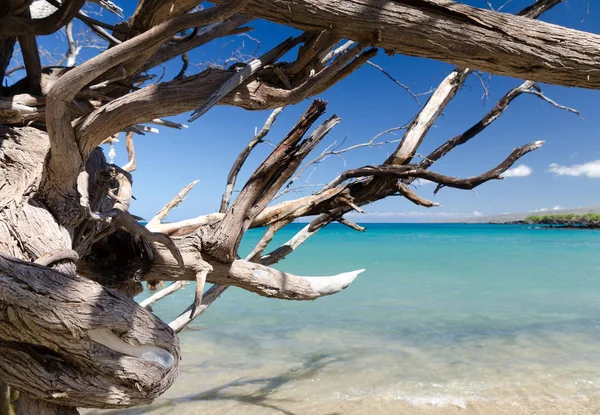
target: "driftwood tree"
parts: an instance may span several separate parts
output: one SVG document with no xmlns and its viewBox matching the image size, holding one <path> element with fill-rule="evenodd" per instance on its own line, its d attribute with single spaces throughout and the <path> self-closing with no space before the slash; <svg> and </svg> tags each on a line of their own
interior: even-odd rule
<svg viewBox="0 0 600 415">
<path fill-rule="evenodd" d="M 290 0 L 228 0 L 195 12 L 199 0 L 142 0 L 130 18 L 114 26 L 94 19 L 81 10 L 86 0 L 1 0 L 0 9 L 0 105 L 0 347 L 1 413 L 11 410 L 9 391 L 20 391 L 17 410 L 24 414 L 77 413 L 76 407 L 120 408 L 146 404 L 164 392 L 177 377 L 180 357 L 177 334 L 231 285 L 268 297 L 291 300 L 312 300 L 344 290 L 361 271 L 325 277 L 296 276 L 271 267 L 326 225 L 336 220 L 357 230 L 364 229 L 344 218 L 344 214 L 387 196 L 400 195 L 423 207 L 436 205 L 416 194 L 410 184 L 417 179 L 427 179 L 442 187 L 470 189 L 501 176 L 516 160 L 543 144 L 537 141 L 516 149 L 496 167 L 478 176 L 459 180 L 428 170 L 438 159 L 484 130 L 521 94 L 533 94 L 545 99 L 535 81 L 600 89 L 600 37 L 533 20 L 561 0 L 539 0 L 515 16 L 483 10 L 445 0 L 386 1 Z M 237 176 L 249 153 L 265 137 L 283 106 L 300 103 L 343 79 L 378 53 L 378 47 L 387 51 L 442 60 L 460 65 L 443 80 L 404 132 L 388 160 L 349 170 L 308 196 L 275 204 L 272 200 L 296 181 L 311 152 L 341 119 L 334 115 L 317 125 L 327 105 L 317 98 L 232 198 Z M 215 105 L 230 105 L 252 110 L 275 109 L 263 128 L 240 154 L 229 174 L 219 212 L 173 223 L 161 222 L 192 187 L 192 183 L 143 227 L 129 210 L 135 164 L 133 134 L 151 130 L 146 124 L 180 128 L 162 117 L 193 111 L 193 120 Z M 185 77 L 185 69 L 172 81 L 155 83 L 145 75 L 150 69 L 179 56 L 187 66 L 187 52 L 212 40 L 250 30 L 245 25 L 256 17 L 303 29 L 302 35 L 281 41 L 278 46 L 251 61 L 228 68 L 213 68 Z M 415 154 L 434 122 L 473 71 L 469 68 L 529 79 L 506 94 L 484 118 L 422 159 Z M 196 300 L 174 321 L 167 325 L 146 309 L 132 300 L 144 279 L 177 281 L 158 297 L 178 289 L 187 281 L 196 281 Z M 68 53 L 61 67 L 42 67 L 36 37 L 56 32 L 67 25 Z M 91 59 L 74 66 L 79 47 L 69 33 L 73 18 L 81 21 L 110 45 Z M 129 161 L 123 168 L 109 163 L 98 146 L 122 132 L 126 132 Z M 271 252 L 264 253 L 274 234 L 288 223 L 305 216 L 317 216 L 291 240 Z M 265 234 L 247 258 L 238 257 L 239 242 L 249 228 L 265 227 Z M 7 77 L 16 43 L 22 52 L 25 76 L 9 85 Z M 280 58 L 296 47 L 296 60 L 287 63 Z M 347 149 L 327 149 L 315 161 Z M 119 8 L 107 1 L 97 2 L 119 14 Z M 378 145 L 374 139 L 363 145 Z"/>
</svg>

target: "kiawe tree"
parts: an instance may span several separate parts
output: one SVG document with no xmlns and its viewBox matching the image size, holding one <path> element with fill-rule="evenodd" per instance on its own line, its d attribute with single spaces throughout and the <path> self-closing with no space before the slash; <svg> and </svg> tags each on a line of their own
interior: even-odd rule
<svg viewBox="0 0 600 415">
<path fill-rule="evenodd" d="M 343 216 L 388 196 L 402 196 L 421 207 L 437 206 L 416 193 L 410 183 L 424 178 L 437 183 L 436 192 L 444 187 L 470 189 L 500 177 L 516 160 L 543 144 L 539 141 L 521 146 L 490 170 L 476 177 L 454 178 L 430 170 L 437 160 L 474 137 L 495 121 L 516 97 L 530 93 L 561 107 L 543 95 L 536 82 L 600 89 L 600 36 L 533 20 L 561 0 L 540 0 L 514 15 L 479 9 L 446 0 L 282 0 L 224 0 L 198 11 L 199 0 L 141 0 L 132 16 L 112 26 L 83 12 L 84 0 L 1 0 L 0 5 L 0 335 L 0 411 L 33 414 L 77 413 L 76 407 L 121 408 L 150 403 L 173 383 L 179 371 L 180 352 L 177 334 L 232 285 L 266 297 L 302 301 L 334 294 L 349 286 L 361 270 L 323 277 L 304 277 L 272 268 L 325 225 L 338 221 L 358 231 L 365 230 Z M 321 123 L 327 104 L 314 98 L 370 60 L 380 50 L 441 60 L 460 65 L 441 82 L 409 125 L 399 128 L 404 133 L 387 159 L 347 170 L 308 196 L 277 203 L 274 198 L 294 185 L 307 166 L 358 146 L 380 145 L 379 137 L 350 148 L 329 148 L 312 160 L 309 154 L 341 120 L 334 114 Z M 263 127 L 240 153 L 224 183 L 225 189 L 218 212 L 178 222 L 162 223 L 171 208 L 178 204 L 195 183 L 189 185 L 144 226 L 129 209 L 135 165 L 133 134 L 182 125 L 163 118 L 192 111 L 192 121 L 216 105 L 229 105 L 251 110 L 274 109 Z M 528 79 L 501 98 L 493 109 L 479 121 L 423 158 L 416 153 L 431 127 L 474 69 Z M 213 40 L 251 30 L 246 24 L 256 17 L 302 29 L 303 33 L 248 61 L 185 76 L 189 52 Z M 242 186 L 236 176 L 253 148 L 264 139 L 284 105 L 307 105 L 305 112 Z M 148 304 L 180 288 L 187 281 L 196 281 L 196 300 L 169 325 L 148 311 Z M 67 53 L 62 66 L 42 66 L 37 37 L 54 33 L 67 26 Z M 109 45 L 84 63 L 74 65 L 80 46 L 73 37 L 71 24 L 75 18 L 89 27 L 90 36 L 102 38 Z M 121 167 L 109 163 L 99 146 L 125 131 L 130 162 Z M 298 218 L 317 216 L 295 236 L 272 252 L 264 252 L 277 231 Z M 164 291 L 140 305 L 132 300 L 144 280 L 176 281 Z M 175 79 L 158 82 L 146 74 L 150 69 L 179 57 L 185 66 Z M 265 228 L 264 234 L 247 258 L 238 256 L 240 241 L 249 228 Z M 10 61 L 19 45 L 25 76 L 10 83 L 19 72 Z M 108 0 L 94 1 L 118 15 L 122 11 Z M 295 56 L 294 61 L 282 61 L 283 56 Z"/>
</svg>

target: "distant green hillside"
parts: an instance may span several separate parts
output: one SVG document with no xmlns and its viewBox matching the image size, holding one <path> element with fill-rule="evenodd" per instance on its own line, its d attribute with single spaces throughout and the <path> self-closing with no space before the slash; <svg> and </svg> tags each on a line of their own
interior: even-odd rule
<svg viewBox="0 0 600 415">
<path fill-rule="evenodd" d="M 536 215 L 528 216 L 525 220 L 526 223 L 547 225 L 552 226 L 581 227 L 588 228 L 600 228 L 600 214 L 596 213 L 589 213 L 579 214 L 571 213 L 569 214 L 558 214 Z"/>
<path fill-rule="evenodd" d="M 447 222 L 472 223 L 492 223 L 496 224 L 521 222 L 522 223 L 533 217 L 558 216 L 564 216 L 564 219 L 571 220 L 571 218 L 567 215 L 575 215 L 575 217 L 586 217 L 587 214 L 593 214 L 600 215 L 600 206 L 592 206 L 572 208 L 546 209 L 546 211 L 538 212 L 532 212 L 510 213 L 493 215 L 477 216 L 472 216 L 447 220 Z M 591 216 L 587 219 L 590 220 Z"/>
<path fill-rule="evenodd" d="M 576 214 L 570 213 L 572 214 L 558 214 L 536 215 L 529 216 L 524 220 L 536 223 L 565 222 L 600 222 L 600 214 L 594 213 Z"/>
</svg>

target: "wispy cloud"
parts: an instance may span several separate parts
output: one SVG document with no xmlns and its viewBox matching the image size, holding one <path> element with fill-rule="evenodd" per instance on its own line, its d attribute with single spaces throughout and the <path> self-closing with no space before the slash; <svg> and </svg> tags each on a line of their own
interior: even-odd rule
<svg viewBox="0 0 600 415">
<path fill-rule="evenodd" d="M 564 209 L 563 207 L 559 205 L 555 205 L 554 207 L 550 209 L 551 208 L 541 208 L 528 211 L 530 212 L 545 212 L 551 210 L 559 210 Z"/>
<path fill-rule="evenodd" d="M 585 176 L 589 178 L 600 178 L 600 160 L 596 160 L 581 164 L 577 164 L 569 166 L 562 166 L 556 163 L 549 164 L 548 172 L 550 172 L 560 176 L 573 176 L 577 177 L 581 176 Z"/>
<path fill-rule="evenodd" d="M 502 174 L 503 177 L 525 177 L 530 175 L 533 171 L 529 166 L 522 164 L 515 167 L 509 169 Z"/>
</svg>

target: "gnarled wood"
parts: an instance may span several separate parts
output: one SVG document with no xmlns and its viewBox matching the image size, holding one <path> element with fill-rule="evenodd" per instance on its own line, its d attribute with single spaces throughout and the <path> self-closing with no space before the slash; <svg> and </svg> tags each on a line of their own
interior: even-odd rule
<svg viewBox="0 0 600 415">
<path fill-rule="evenodd" d="M 38 399 L 49 400 L 62 405 L 108 408 L 126 407 L 149 403 L 171 385 L 178 373 L 179 350 L 177 338 L 168 326 L 131 300 L 92 281 L 60 273 L 41 266 L 20 261 L 0 255 L 0 309 L 9 319 L 0 319 L 0 365 L 4 379 L 12 386 Z M 129 352 L 117 351 L 110 339 L 102 340 L 103 336 L 96 337 L 96 342 L 90 338 L 90 332 L 99 329 L 109 330 L 132 348 L 141 352 L 136 356 Z M 173 356 L 173 365 L 169 367 L 154 358 L 159 351 Z M 103 341 L 107 346 L 99 344 L 98 340 Z M 39 296 L 45 299 L 39 302 Z"/>
<path fill-rule="evenodd" d="M 51 3 L 42 19 L 29 20 L 27 0 L 11 0 L 11 7 L 0 10 L 0 73 L 3 77 L 15 37 L 20 37 L 28 75 L 0 92 L 0 378 L 23 392 L 22 407 L 28 414 L 75 413 L 75 406 L 120 408 L 149 403 L 172 383 L 178 371 L 179 351 L 176 335 L 232 285 L 266 297 L 290 300 L 312 300 L 344 290 L 363 269 L 326 277 L 299 276 L 269 267 L 291 253 L 327 224 L 337 221 L 362 232 L 365 228 L 343 218 L 344 214 L 391 195 L 399 195 L 424 207 L 437 205 L 417 195 L 408 185 L 416 178 L 426 178 L 444 186 L 469 189 L 500 176 L 518 158 L 542 145 L 539 141 L 515 150 L 502 164 L 479 176 L 460 179 L 428 171 L 429 164 L 475 136 L 494 120 L 522 93 L 534 94 L 557 107 L 566 109 L 548 98 L 530 81 L 508 93 L 488 115 L 460 136 L 448 141 L 420 165 L 410 164 L 429 129 L 463 84 L 472 68 L 571 85 L 600 88 L 598 56 L 599 37 L 527 19 L 473 8 L 445 0 L 321 0 L 235 0 L 188 14 L 198 0 L 141 0 L 132 19 L 113 26 L 80 13 L 81 0 L 36 2 L 31 11 Z M 248 154 L 267 132 L 278 110 L 241 153 L 231 170 L 219 212 L 173 223 L 161 223 L 169 209 L 183 200 L 186 189 L 144 227 L 129 209 L 133 193 L 131 172 L 136 168 L 132 133 L 158 132 L 140 122 L 181 129 L 186 126 L 160 118 L 199 108 L 199 114 L 216 104 L 233 105 L 252 110 L 282 107 L 321 93 L 356 70 L 378 52 L 369 45 L 463 64 L 445 79 L 409 127 L 403 139 L 375 143 L 376 139 L 339 150 L 333 143 L 321 155 L 299 168 L 308 155 L 340 119 L 334 115 L 308 135 L 309 130 L 326 108 L 318 99 L 254 172 L 232 203 L 233 185 Z M 241 26 L 253 16 L 264 17 L 308 30 L 265 53 L 261 58 L 185 77 L 189 50 L 216 38 L 249 30 Z M 310 196 L 269 206 L 273 199 L 291 189 L 305 170 L 328 157 L 360 147 L 401 142 L 388 160 L 346 172 Z M 35 35 L 69 24 L 75 15 L 112 46 L 72 69 L 77 48 L 69 31 L 68 67 L 40 67 Z M 145 303 L 172 292 L 188 281 L 197 280 L 195 302 L 168 326 L 129 298 L 139 292 L 142 280 L 169 280 L 177 282 Z M 98 146 L 126 130 L 129 161 L 124 170 L 107 162 Z M 153 84 L 152 76 L 142 72 L 180 55 L 185 66 L 172 82 Z M 298 218 L 319 215 L 282 246 L 263 254 L 276 232 Z M 239 258 L 238 245 L 249 227 L 269 227 L 246 261 Z M 540 0 L 520 13 L 533 19 L 560 0 Z M 300 43 L 295 60 L 283 63 L 281 55 Z M 215 284 L 204 293 L 204 283 Z M 343 38 L 352 39 L 336 47 Z M 178 35 L 189 28 L 192 34 Z"/>
</svg>

